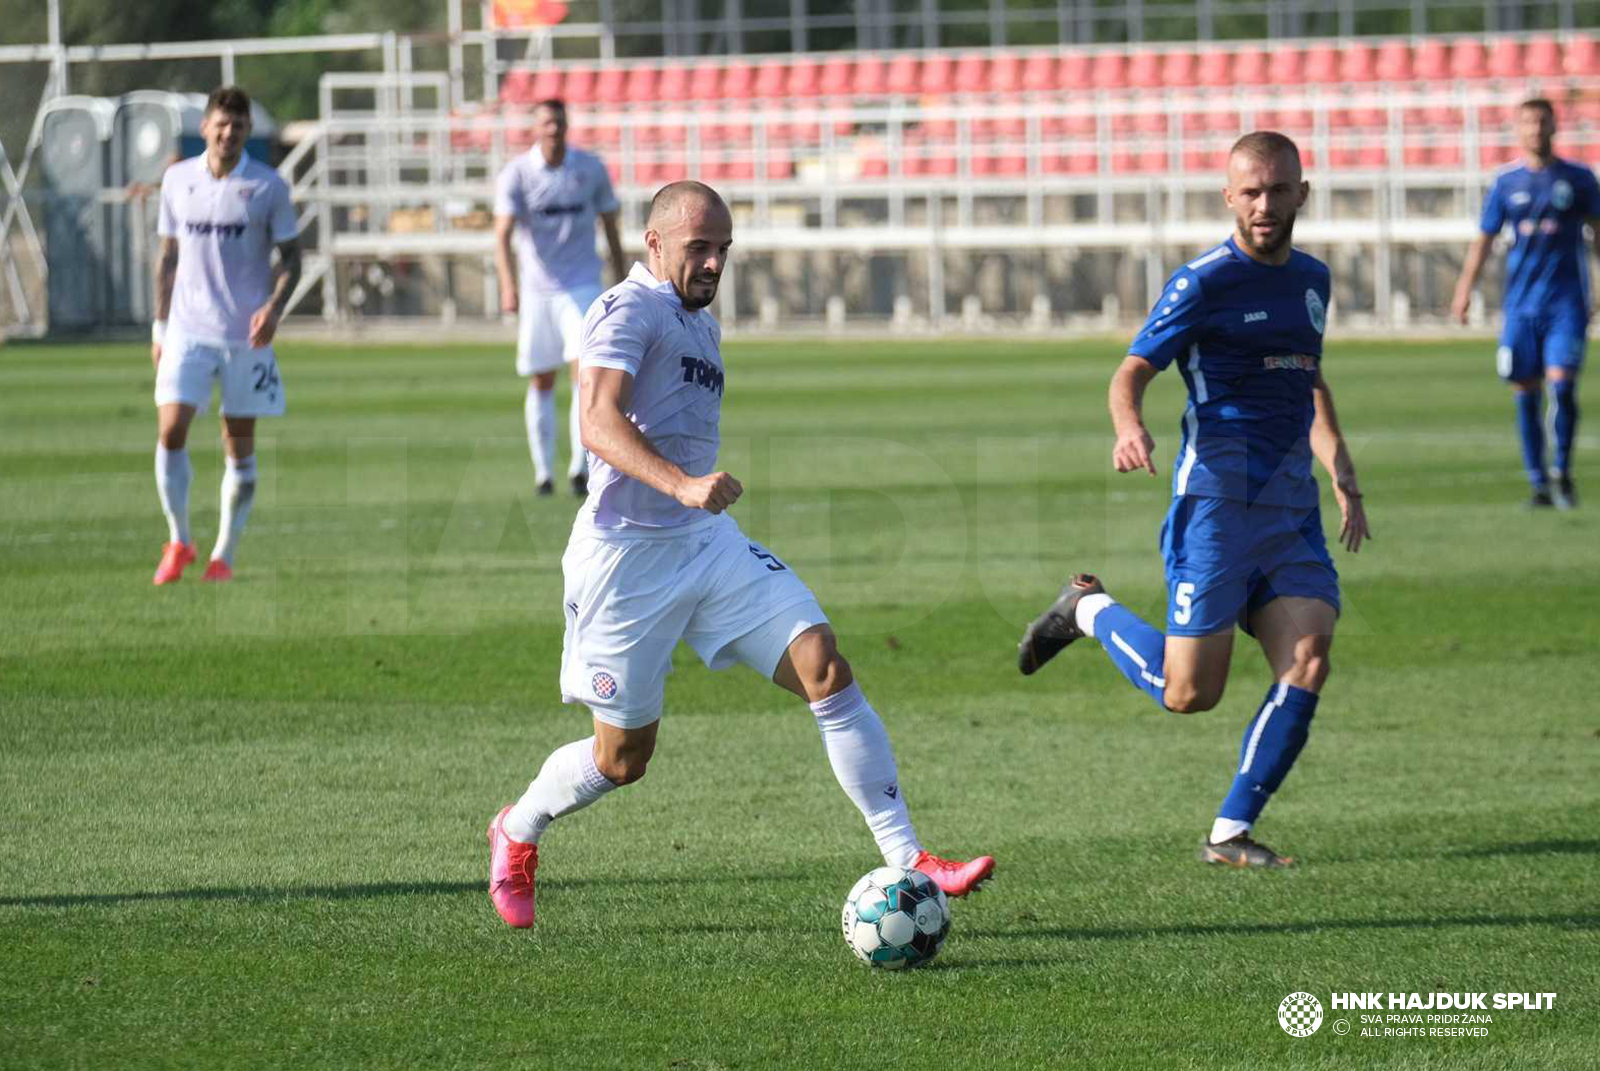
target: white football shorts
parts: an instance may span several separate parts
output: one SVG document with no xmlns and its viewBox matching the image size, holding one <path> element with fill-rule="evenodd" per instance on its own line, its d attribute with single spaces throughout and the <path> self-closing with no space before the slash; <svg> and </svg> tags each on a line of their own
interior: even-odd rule
<svg viewBox="0 0 1600 1071">
<path fill-rule="evenodd" d="M 564 702 L 586 704 L 598 720 L 620 728 L 642 728 L 661 717 L 665 681 L 678 640 L 686 640 L 710 669 L 722 669 L 741 662 L 769 679 L 795 636 L 828 620 L 808 587 L 779 559 L 746 537 L 732 518 L 722 513 L 664 535 L 650 531 L 600 534 L 576 528 L 563 557 L 565 630 L 560 683 Z"/>
<path fill-rule="evenodd" d="M 519 327 L 516 366 L 517 373 L 524 377 L 557 370 L 565 363 L 577 359 L 582 339 L 584 318 L 589 308 L 602 292 L 602 287 L 598 283 L 559 292 L 544 294 L 522 294 L 519 298 Z"/>
<path fill-rule="evenodd" d="M 225 343 L 187 338 L 180 329 L 169 325 L 163 342 L 162 355 L 157 367 L 154 400 L 157 405 L 180 403 L 193 406 L 199 416 L 208 409 L 214 380 L 220 383 L 222 416 L 255 417 L 282 416 L 285 411 L 285 394 L 272 346 L 254 348 L 244 343 Z"/>
</svg>

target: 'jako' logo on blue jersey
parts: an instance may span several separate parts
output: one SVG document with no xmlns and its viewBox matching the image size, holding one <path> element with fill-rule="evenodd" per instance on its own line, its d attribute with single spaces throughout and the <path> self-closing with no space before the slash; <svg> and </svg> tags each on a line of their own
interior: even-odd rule
<svg viewBox="0 0 1600 1071">
<path fill-rule="evenodd" d="M 1313 328 L 1320 334 L 1324 333 L 1325 323 L 1325 308 L 1321 298 L 1315 290 L 1308 288 L 1305 293 L 1306 306 L 1310 322 Z"/>
</svg>

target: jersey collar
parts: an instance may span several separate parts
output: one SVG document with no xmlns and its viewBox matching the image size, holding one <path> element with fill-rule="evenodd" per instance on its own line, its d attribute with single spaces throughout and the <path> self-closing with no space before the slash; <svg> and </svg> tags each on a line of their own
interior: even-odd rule
<svg viewBox="0 0 1600 1071">
<path fill-rule="evenodd" d="M 629 273 L 628 280 L 665 297 L 681 309 L 682 301 L 672 282 L 657 280 L 644 263 L 636 261 Z"/>
</svg>

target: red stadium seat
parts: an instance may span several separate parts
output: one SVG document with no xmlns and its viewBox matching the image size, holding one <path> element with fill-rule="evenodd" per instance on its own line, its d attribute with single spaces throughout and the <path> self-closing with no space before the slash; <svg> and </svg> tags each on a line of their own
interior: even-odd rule
<svg viewBox="0 0 1600 1071">
<path fill-rule="evenodd" d="M 1222 172 L 1227 168 L 1228 149 L 1188 149 L 1184 155 L 1184 168 L 1191 173 Z"/>
<path fill-rule="evenodd" d="M 499 97 L 501 101 L 507 103 L 527 103 L 532 101 L 534 73 L 525 69 L 514 69 L 507 72 L 501 84 Z"/>
<path fill-rule="evenodd" d="M 976 53 L 966 53 L 961 56 L 954 69 L 951 88 L 958 93 L 977 94 L 985 92 L 989 89 L 988 74 L 988 62 L 983 55 Z M 925 93 L 928 72 L 926 67 L 924 73 Z"/>
<path fill-rule="evenodd" d="M 1270 84 L 1267 54 L 1259 48 L 1247 47 L 1232 55 L 1231 68 L 1224 66 L 1223 74 L 1225 78 L 1231 73 L 1232 81 L 1239 85 L 1258 86 Z M 1202 56 L 1201 64 L 1201 82 L 1204 86 L 1213 84 L 1207 79 L 1206 70 L 1207 57 L 1214 55 L 1223 56 L 1225 65 L 1227 61 L 1227 53 L 1209 53 Z"/>
<path fill-rule="evenodd" d="M 1480 166 L 1486 168 L 1499 168 L 1518 159 L 1520 151 L 1516 146 L 1505 144 L 1483 144 L 1480 149 Z"/>
<path fill-rule="evenodd" d="M 1125 76 L 1126 84 L 1132 88 L 1147 89 L 1159 88 L 1162 83 L 1162 58 L 1160 54 L 1146 49 L 1142 49 L 1132 54 L 1127 63 Z"/>
<path fill-rule="evenodd" d="M 1423 143 L 1410 143 L 1405 146 L 1402 155 L 1404 165 L 1408 168 L 1422 168 L 1428 165 L 1430 149 Z"/>
<path fill-rule="evenodd" d="M 625 97 L 628 103 L 635 106 L 652 104 L 660 99 L 660 91 L 661 73 L 660 69 L 652 66 L 640 65 L 629 71 L 626 82 Z"/>
<path fill-rule="evenodd" d="M 1530 75 L 1541 77 L 1560 76 L 1563 72 L 1562 56 L 1557 41 L 1552 36 L 1541 35 L 1531 39 L 1528 43 L 1523 61 L 1526 72 Z"/>
<path fill-rule="evenodd" d="M 988 68 L 988 91 L 997 94 L 1014 94 L 1024 89 L 1024 64 L 1020 57 L 1011 53 L 1002 53 L 994 57 Z M 1044 57 L 1047 61 L 1052 57 Z"/>
<path fill-rule="evenodd" d="M 1038 93 L 1055 91 L 1058 87 L 1058 65 L 1056 57 L 1048 54 L 1036 53 L 1029 55 L 1022 64 L 1021 81 L 1023 90 Z M 1064 88 L 1077 88 L 1083 84 L 1081 80 L 1069 82 L 1063 78 L 1059 85 Z"/>
<path fill-rule="evenodd" d="M 1020 154 L 994 155 L 980 154 L 972 157 L 972 171 L 974 175 L 990 177 L 1012 177 L 1025 176 L 1027 172 L 1027 158 Z"/>
<path fill-rule="evenodd" d="M 869 55 L 861 57 L 856 61 L 853 72 L 852 93 L 860 97 L 879 97 L 885 95 L 887 83 L 887 66 L 881 58 Z"/>
<path fill-rule="evenodd" d="M 1579 76 L 1600 74 L 1600 41 L 1593 37 L 1585 35 L 1572 37 L 1567 43 L 1563 60 L 1563 69 L 1566 74 Z"/>
<path fill-rule="evenodd" d="M 1208 88 L 1224 88 L 1239 81 L 1238 61 L 1244 54 L 1234 54 L 1220 50 L 1210 50 L 1200 54 L 1196 62 L 1195 83 Z M 1265 79 L 1265 56 L 1258 50 L 1251 50 L 1255 60 L 1261 68 L 1261 80 Z"/>
<path fill-rule="evenodd" d="M 586 126 L 580 131 L 572 135 L 573 140 L 579 144 L 606 150 L 614 150 L 621 145 L 621 128 L 614 122 L 601 122 Z"/>
<path fill-rule="evenodd" d="M 1413 57 L 1412 68 L 1413 78 L 1422 81 L 1443 81 L 1451 78 L 1451 59 L 1450 48 L 1444 41 L 1434 38 L 1427 38 L 1417 44 Z"/>
<path fill-rule="evenodd" d="M 786 181 L 793 178 L 795 173 L 795 162 L 787 156 L 768 158 L 763 168 L 764 178 L 773 181 Z"/>
<path fill-rule="evenodd" d="M 627 101 L 627 71 L 620 67 L 607 67 L 600 70 L 596 79 L 593 97 L 596 102 L 609 106 L 619 106 Z"/>
<path fill-rule="evenodd" d="M 813 60 L 800 59 L 789 66 L 786 86 L 783 93 L 790 97 L 809 98 L 817 96 L 821 91 L 820 84 L 821 66 Z"/>
<path fill-rule="evenodd" d="M 702 62 L 693 68 L 690 78 L 688 99 L 692 101 L 709 101 L 722 99 L 721 88 L 724 72 L 723 66 L 715 62 Z"/>
<path fill-rule="evenodd" d="M 755 168 L 753 161 L 725 153 L 710 152 L 702 155 L 699 169 L 700 177 L 709 182 L 748 182 L 754 178 Z"/>
<path fill-rule="evenodd" d="M 568 105 L 577 105 L 588 104 L 594 100 L 595 86 L 595 72 L 589 68 L 572 68 L 567 71 L 562 83 L 561 95 Z"/>
<path fill-rule="evenodd" d="M 1471 38 L 1458 39 L 1450 53 L 1450 76 L 1459 79 L 1477 79 L 1485 77 L 1487 73 L 1486 56 L 1481 42 Z"/>
<path fill-rule="evenodd" d="M 672 65 L 661 69 L 656 87 L 657 101 L 668 106 L 677 105 L 693 99 L 693 81 L 691 68 L 680 65 Z"/>
<path fill-rule="evenodd" d="M 532 121 L 533 109 L 528 104 L 504 106 L 499 113 L 505 118 L 505 148 L 511 152 L 523 152 L 530 148 L 538 138 Z M 573 141 L 581 143 L 586 143 L 574 134 Z"/>
<path fill-rule="evenodd" d="M 557 68 L 543 68 L 535 73 L 530 89 L 529 98 L 530 102 L 536 103 L 540 101 L 563 98 L 563 72 Z"/>
<path fill-rule="evenodd" d="M 1090 79 L 1092 86 L 1097 89 L 1119 89 L 1127 86 L 1126 58 L 1121 52 L 1107 51 L 1096 54 L 1092 61 Z"/>
<path fill-rule="evenodd" d="M 1433 146 L 1429 153 L 1429 162 L 1432 167 L 1454 169 L 1462 167 L 1464 162 L 1463 148 L 1459 142 L 1452 141 Z"/>
<path fill-rule="evenodd" d="M 852 90 L 855 65 L 847 58 L 840 56 L 831 56 L 823 62 L 818 78 L 818 94 L 822 96 L 847 96 Z"/>
<path fill-rule="evenodd" d="M 1052 174 L 1085 175 L 1099 172 L 1099 160 L 1095 153 L 1086 151 L 1068 153 L 1050 154 L 1040 157 L 1041 168 L 1045 173 Z"/>
<path fill-rule="evenodd" d="M 919 88 L 918 75 L 919 65 L 916 56 L 901 53 L 890 60 L 885 79 L 885 90 L 892 95 L 912 95 L 917 93 Z"/>
<path fill-rule="evenodd" d="M 1339 51 L 1331 45 L 1318 44 L 1306 49 L 1299 79 L 1294 80 L 1305 84 L 1322 85 L 1331 84 L 1339 81 Z"/>
<path fill-rule="evenodd" d="M 925 95 L 943 95 L 952 93 L 955 68 L 955 63 L 948 53 L 938 52 L 931 52 L 923 59 L 915 90 Z"/>
<path fill-rule="evenodd" d="M 1165 150 L 1145 148 L 1134 152 L 1113 153 L 1113 171 L 1120 172 L 1142 174 L 1151 174 L 1162 173 L 1168 170 L 1168 155 Z"/>
<path fill-rule="evenodd" d="M 620 185 L 622 182 L 622 167 L 620 162 L 614 159 L 608 159 L 606 162 L 606 168 L 613 185 Z"/>
<path fill-rule="evenodd" d="M 789 75 L 788 66 L 781 61 L 766 61 L 758 68 L 753 89 L 753 96 L 758 99 L 767 100 L 783 99 L 787 94 Z"/>
<path fill-rule="evenodd" d="M 1487 64 L 1487 73 L 1492 77 L 1500 79 L 1514 79 L 1522 77 L 1527 73 L 1524 69 L 1521 42 L 1510 38 L 1502 38 L 1493 42 L 1488 53 Z"/>
<path fill-rule="evenodd" d="M 720 96 L 725 101 L 749 101 L 755 94 L 756 68 L 749 63 L 736 61 L 728 64 L 723 73 Z"/>
<path fill-rule="evenodd" d="M 863 156 L 859 160 L 859 175 L 864 178 L 878 178 L 887 177 L 889 172 L 888 162 L 885 156 L 877 154 Z"/>
<path fill-rule="evenodd" d="M 1302 55 L 1299 49 L 1289 46 L 1275 48 L 1269 59 L 1269 72 L 1268 83 L 1277 86 L 1293 86 L 1301 83 Z"/>
<path fill-rule="evenodd" d="M 1167 52 L 1163 60 L 1161 74 L 1161 83 L 1170 88 L 1191 88 L 1197 84 L 1197 59 L 1194 53 L 1181 49 Z"/>
<path fill-rule="evenodd" d="M 1226 135 L 1235 138 L 1241 134 L 1242 128 L 1242 116 L 1236 111 L 1230 109 L 1206 113 L 1206 128 L 1210 133 Z"/>
<path fill-rule="evenodd" d="M 1064 135 L 1078 137 L 1094 137 L 1097 130 L 1097 121 L 1095 115 L 1080 113 L 1046 115 L 1040 123 L 1044 133 L 1049 136 L 1059 137 Z"/>
<path fill-rule="evenodd" d="M 1383 43 L 1378 48 L 1374 64 L 1374 74 L 1377 79 L 1391 83 L 1406 83 L 1413 79 L 1412 57 L 1410 48 L 1406 42 L 1401 40 L 1391 40 Z"/>
<path fill-rule="evenodd" d="M 1078 52 L 1062 56 L 1055 70 L 1053 83 L 1045 88 L 1052 91 L 1058 89 L 1070 91 L 1079 91 L 1091 88 L 1093 83 L 1093 64 L 1089 54 Z"/>
<path fill-rule="evenodd" d="M 1340 51 L 1339 72 L 1340 80 L 1347 83 L 1367 83 L 1377 79 L 1375 51 L 1369 46 L 1362 44 L 1349 44 Z"/>
</svg>

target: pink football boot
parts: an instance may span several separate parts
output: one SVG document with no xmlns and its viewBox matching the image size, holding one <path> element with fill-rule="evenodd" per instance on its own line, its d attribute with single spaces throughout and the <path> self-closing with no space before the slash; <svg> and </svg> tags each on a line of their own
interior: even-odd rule
<svg viewBox="0 0 1600 1071">
<path fill-rule="evenodd" d="M 221 559 L 210 559 L 201 579 L 208 582 L 223 582 L 230 581 L 233 577 L 233 572 L 229 564 Z"/>
<path fill-rule="evenodd" d="M 510 809 L 508 804 L 490 823 L 487 834 L 491 849 L 489 893 L 496 909 L 504 921 L 512 927 L 527 928 L 533 925 L 535 918 L 535 873 L 538 862 L 538 846 L 513 840 L 502 830 L 503 819 Z"/>
<path fill-rule="evenodd" d="M 185 567 L 197 560 L 194 546 L 178 542 L 169 542 L 164 545 L 162 557 L 152 581 L 154 585 L 162 585 L 178 581 L 181 577 Z"/>
<path fill-rule="evenodd" d="M 950 897 L 961 897 L 979 889 L 984 881 L 992 877 L 995 869 L 995 860 L 990 856 L 982 856 L 967 862 L 948 860 L 935 856 L 924 850 L 918 857 L 913 865 L 915 869 L 927 875 Z"/>
</svg>

